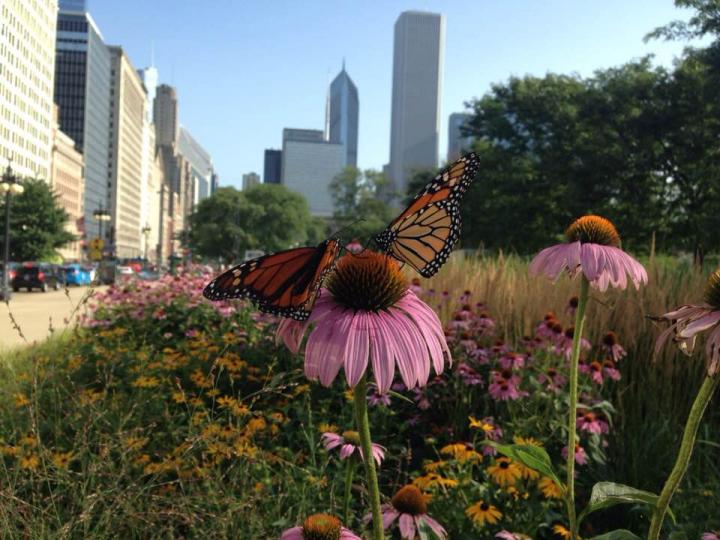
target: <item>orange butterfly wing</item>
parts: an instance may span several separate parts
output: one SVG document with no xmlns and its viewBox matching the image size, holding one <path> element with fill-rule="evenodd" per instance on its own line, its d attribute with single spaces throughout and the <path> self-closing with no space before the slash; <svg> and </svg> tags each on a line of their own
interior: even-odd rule
<svg viewBox="0 0 720 540">
<path fill-rule="evenodd" d="M 408 264 L 425 277 L 432 277 L 446 261 L 459 238 L 461 223 L 459 203 L 469 184 L 473 181 L 479 167 L 479 160 L 476 154 L 470 153 L 452 164 L 442 171 L 418 193 L 406 209 L 381 233 L 375 236 L 375 242 L 381 249 L 399 260 Z"/>
<path fill-rule="evenodd" d="M 257 258 L 230 269 L 217 277 L 206 286 L 203 292 L 204 296 L 211 300 L 222 300 L 236 298 L 248 298 L 254 302 L 261 311 L 302 321 L 307 319 L 315 302 L 322 282 L 334 266 L 340 245 L 336 239 L 329 239 L 314 248 L 310 247 L 295 248 Z"/>
</svg>

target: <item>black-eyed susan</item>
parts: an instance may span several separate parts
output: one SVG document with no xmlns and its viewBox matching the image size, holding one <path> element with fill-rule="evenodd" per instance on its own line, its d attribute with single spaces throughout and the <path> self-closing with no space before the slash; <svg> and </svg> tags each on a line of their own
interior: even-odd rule
<svg viewBox="0 0 720 540">
<path fill-rule="evenodd" d="M 521 478 L 522 474 L 521 468 L 509 458 L 505 457 L 501 457 L 496 459 L 495 463 L 486 469 L 488 473 L 495 482 L 502 486 L 514 485 L 517 480 Z"/>
<path fill-rule="evenodd" d="M 502 514 L 495 506 L 481 500 L 476 503 L 465 510 L 466 515 L 473 521 L 473 523 L 479 527 L 483 527 L 486 523 L 492 525 L 498 522 L 502 518 Z"/>
<path fill-rule="evenodd" d="M 556 536 L 567 540 L 571 540 L 572 536 L 570 530 L 561 524 L 557 524 L 552 527 L 553 532 Z"/>
<path fill-rule="evenodd" d="M 558 499 L 562 497 L 562 490 L 558 484 L 549 477 L 542 477 L 538 482 L 538 487 L 541 491 L 545 498 L 552 499 Z"/>
</svg>

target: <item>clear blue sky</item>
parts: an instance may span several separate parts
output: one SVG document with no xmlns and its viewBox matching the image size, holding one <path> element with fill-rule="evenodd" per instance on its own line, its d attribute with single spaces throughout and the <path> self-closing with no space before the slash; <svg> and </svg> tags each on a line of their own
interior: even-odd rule
<svg viewBox="0 0 720 540">
<path fill-rule="evenodd" d="M 89 8 L 107 43 L 123 45 L 137 69 L 149 64 L 152 44 L 161 82 L 175 85 L 179 93 L 180 121 L 211 154 L 223 185 L 238 185 L 242 174 L 253 170 L 262 175 L 264 148 L 280 148 L 282 127 L 323 129 L 326 88 L 345 57 L 348 72 L 358 86 L 360 102 L 359 167 L 380 169 L 388 160 L 389 150 L 393 25 L 400 11 L 418 9 L 443 13 L 446 18 L 446 41 L 440 158 L 445 156 L 448 114 L 464 109 L 464 102 L 487 92 L 493 82 L 505 81 L 510 75 L 543 75 L 547 72 L 590 74 L 596 69 L 614 66 L 649 53 L 656 53 L 656 62 L 667 65 L 682 51 L 683 43 L 643 42 L 642 37 L 650 30 L 673 19 L 686 18 L 688 13 L 675 9 L 671 0 L 506 0 L 455 0 L 451 1 L 361 0 L 89 0 Z"/>
</svg>

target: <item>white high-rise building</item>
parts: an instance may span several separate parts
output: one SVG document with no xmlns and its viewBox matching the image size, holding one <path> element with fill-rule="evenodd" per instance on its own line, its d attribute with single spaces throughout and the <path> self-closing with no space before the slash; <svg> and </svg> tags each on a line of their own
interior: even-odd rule
<svg viewBox="0 0 720 540">
<path fill-rule="evenodd" d="M 445 18 L 440 14 L 415 11 L 402 12 L 395 24 L 390 155 L 389 172 L 393 190 L 401 195 L 406 192 L 408 175 L 416 168 L 436 168 L 438 163 L 445 29 Z"/>
<path fill-rule="evenodd" d="M 447 161 L 452 162 L 458 159 L 461 155 L 463 151 L 468 149 L 472 143 L 472 137 L 463 135 L 462 130 L 463 126 L 469 122 L 473 115 L 467 113 L 453 113 L 449 115 L 448 126 L 448 138 Z"/>
<path fill-rule="evenodd" d="M 246 190 L 252 187 L 260 184 L 260 177 L 256 172 L 251 172 L 242 175 L 242 190 Z"/>
<path fill-rule="evenodd" d="M 281 170 L 282 182 L 287 188 L 304 196 L 308 203 L 312 215 L 319 217 L 331 217 L 334 210 L 332 198 L 329 189 L 330 183 L 341 172 L 345 165 L 346 151 L 345 145 L 326 141 L 322 130 L 299 129 L 291 129 L 285 128 L 283 132 L 282 163 Z"/>
<path fill-rule="evenodd" d="M 0 0 L 0 101 L 0 167 L 4 168 L 10 159 L 16 175 L 25 176 L 35 176 L 49 181 L 54 121 L 53 116 L 53 102 L 55 62 L 55 46 L 58 5 L 57 0 Z"/>
</svg>

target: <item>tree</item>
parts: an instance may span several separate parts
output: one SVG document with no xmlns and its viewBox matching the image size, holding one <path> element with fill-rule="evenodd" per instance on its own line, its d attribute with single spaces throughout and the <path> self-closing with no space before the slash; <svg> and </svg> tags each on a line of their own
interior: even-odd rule
<svg viewBox="0 0 720 540">
<path fill-rule="evenodd" d="M 333 217 L 336 227 L 342 230 L 343 236 L 349 239 L 356 238 L 366 244 L 373 235 L 383 230 L 392 218 L 394 212 L 380 195 L 388 184 L 382 173 L 370 169 L 363 171 L 349 165 L 333 179 L 329 190 L 333 199 L 335 211 Z"/>
<path fill-rule="evenodd" d="M 219 188 L 213 195 L 199 203 L 189 219 L 188 245 L 196 253 L 204 257 L 219 258 L 228 263 L 238 260 L 247 249 L 259 249 L 269 252 L 285 249 L 306 242 L 309 228 L 312 233 L 318 225 L 312 221 L 306 200 L 300 195 L 292 192 L 282 185 L 261 184 L 242 191 L 229 187 Z"/>
<path fill-rule="evenodd" d="M 33 179 L 27 178 L 22 181 L 24 191 L 21 195 L 11 195 L 10 250 L 10 259 L 14 261 L 38 261 L 54 259 L 58 257 L 57 249 L 69 242 L 76 240 L 76 237 L 65 229 L 66 222 L 69 218 L 68 214 L 59 204 L 56 197 L 48 183 L 41 179 Z M 5 209 L 5 199 L 3 195 L 0 199 L 0 215 L 4 221 Z M 0 254 L 4 249 L 4 235 L 0 235 Z"/>
</svg>

